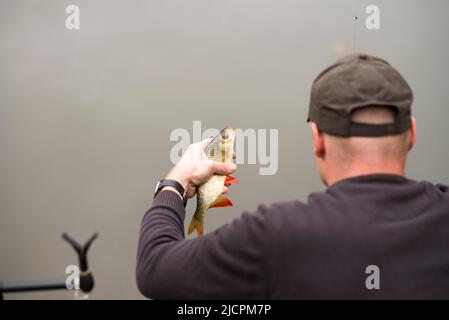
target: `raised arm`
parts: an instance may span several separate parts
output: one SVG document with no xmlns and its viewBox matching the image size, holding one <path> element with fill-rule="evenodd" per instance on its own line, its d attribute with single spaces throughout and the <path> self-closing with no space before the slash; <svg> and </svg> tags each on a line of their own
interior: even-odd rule
<svg viewBox="0 0 449 320">
<path fill-rule="evenodd" d="M 267 272 L 263 258 L 266 251 L 265 223 L 266 217 L 263 207 L 255 214 L 244 214 L 239 218 L 215 231 L 195 239 L 184 240 L 184 226 L 185 210 L 181 195 L 174 189 L 168 187 L 160 192 L 154 200 L 153 204 L 142 220 L 138 250 L 136 275 L 138 287 L 142 294 L 150 298 L 167 299 L 189 299 L 199 298 L 203 299 L 232 298 L 265 298 L 267 290 Z M 167 178 L 175 179 L 186 188 L 189 196 L 193 196 L 196 187 L 214 173 L 228 174 L 235 170 L 235 165 L 214 162 L 207 159 L 203 151 L 208 142 L 207 140 L 200 143 L 191 145 L 176 166 L 172 169 Z"/>
<path fill-rule="evenodd" d="M 217 230 L 201 237 L 185 241 L 183 224 L 185 212 L 181 199 L 172 191 L 162 191 L 156 198 L 151 208 L 145 216 L 142 223 L 139 243 L 137 263 L 137 281 L 140 292 L 147 297 L 159 299 L 205 299 L 236 298 L 257 299 L 266 298 L 268 273 L 264 259 L 267 244 L 265 236 L 266 216 L 264 210 L 251 214 L 245 213 L 239 218 Z"/>
</svg>

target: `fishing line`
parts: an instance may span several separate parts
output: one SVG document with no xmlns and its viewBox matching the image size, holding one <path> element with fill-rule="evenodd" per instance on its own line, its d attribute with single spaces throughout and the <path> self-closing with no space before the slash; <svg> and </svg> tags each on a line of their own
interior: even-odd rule
<svg viewBox="0 0 449 320">
<path fill-rule="evenodd" d="M 222 134 L 222 133 L 226 128 L 227 127 L 224 128 L 213 138 L 209 144 L 211 144 L 216 138 Z"/>
<path fill-rule="evenodd" d="M 206 147 L 205 149 L 206 153 L 209 149 L 210 145 L 214 142 L 217 137 L 219 137 L 226 128 L 226 127 L 222 129 L 209 143 Z"/>
<path fill-rule="evenodd" d="M 357 32 L 357 25 L 358 19 L 357 15 L 355 15 L 354 24 L 353 42 L 353 53 L 355 53 L 356 49 Z"/>
</svg>

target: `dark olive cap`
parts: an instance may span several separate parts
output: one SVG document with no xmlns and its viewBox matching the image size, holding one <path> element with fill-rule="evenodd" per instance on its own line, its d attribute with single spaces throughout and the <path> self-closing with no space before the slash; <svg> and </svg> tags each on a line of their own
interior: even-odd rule
<svg viewBox="0 0 449 320">
<path fill-rule="evenodd" d="M 413 99 L 413 94 L 411 88 L 397 70 L 384 60 L 365 54 L 353 54 L 339 60 L 329 67 L 322 71 L 314 81 L 312 86 L 309 110 L 308 121 L 314 121 L 320 130 L 329 134 L 346 137 L 351 136 L 382 136 L 400 134 L 410 128 L 411 106 Z M 351 121 L 351 114 L 354 110 L 369 106 L 387 106 L 395 110 L 395 123 L 381 124 L 364 124 Z"/>
</svg>

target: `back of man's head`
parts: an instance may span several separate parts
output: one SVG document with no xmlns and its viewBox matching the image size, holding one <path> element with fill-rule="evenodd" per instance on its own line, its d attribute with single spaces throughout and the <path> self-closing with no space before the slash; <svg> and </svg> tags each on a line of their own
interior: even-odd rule
<svg viewBox="0 0 449 320">
<path fill-rule="evenodd" d="M 404 174 L 406 155 L 413 145 L 415 138 L 415 122 L 411 114 L 411 106 L 413 98 L 412 91 L 403 77 L 386 61 L 375 57 L 363 54 L 354 54 L 338 61 L 320 73 L 313 83 L 308 119 L 311 123 L 315 148 L 315 154 L 320 175 L 325 184 L 329 185 L 338 180 L 348 177 L 373 173 L 379 173 Z"/>
<path fill-rule="evenodd" d="M 364 137 L 358 136 L 342 137 L 324 133 L 327 143 L 326 147 L 328 156 L 332 157 L 342 165 L 347 166 L 352 165 L 355 163 L 376 166 L 382 166 L 389 163 L 396 162 L 404 162 L 408 151 L 410 138 L 408 130 L 400 134 L 375 137 Z M 382 106 L 367 106 L 354 111 L 351 116 L 351 121 L 355 123 L 372 124 L 389 124 L 394 123 L 395 116 L 395 112 L 393 108 Z"/>
</svg>

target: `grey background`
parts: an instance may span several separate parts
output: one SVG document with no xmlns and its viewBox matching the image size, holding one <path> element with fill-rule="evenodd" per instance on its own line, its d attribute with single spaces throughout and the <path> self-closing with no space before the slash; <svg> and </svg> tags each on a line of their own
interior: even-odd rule
<svg viewBox="0 0 449 320">
<path fill-rule="evenodd" d="M 0 0 L 0 280 L 64 279 L 66 266 L 77 262 L 74 253 L 59 237 L 64 230 L 83 242 L 95 230 L 101 234 L 89 253 L 97 285 L 91 298 L 135 299 L 141 297 L 136 288 L 134 274 L 137 237 L 141 218 L 151 203 L 155 182 L 166 174 L 170 167 L 169 152 L 174 143 L 169 141 L 170 132 L 177 128 L 192 129 L 192 120 L 201 120 L 203 128 L 220 128 L 227 124 L 240 128 L 279 128 L 279 170 L 275 176 L 259 176 L 259 165 L 240 165 L 237 175 L 241 184 L 233 186 L 229 196 L 235 204 L 234 208 L 212 210 L 207 217 L 206 230 L 210 231 L 238 217 L 242 211 L 255 209 L 259 203 L 297 199 L 306 200 L 310 192 L 324 189 L 316 174 L 309 131 L 305 121 L 311 81 L 324 67 L 353 50 L 354 16 L 359 15 L 356 50 L 382 56 L 397 67 L 411 85 L 415 94 L 414 113 L 418 122 L 418 141 L 409 159 L 408 176 L 449 184 L 449 151 L 447 146 L 449 110 L 447 85 L 449 48 L 447 37 L 449 1 L 338 1 L 234 0 L 60 1 L 34 1 Z M 381 30 L 369 31 L 364 28 L 364 7 L 372 3 L 379 5 L 381 12 Z M 69 32 L 65 27 L 65 6 L 76 3 L 81 8 L 81 30 Z M 72 298 L 73 293 L 54 291 L 41 293 L 9 294 L 5 298 Z M 195 207 L 194 201 L 188 205 L 188 222 Z"/>
</svg>

